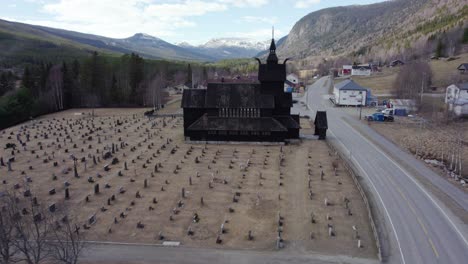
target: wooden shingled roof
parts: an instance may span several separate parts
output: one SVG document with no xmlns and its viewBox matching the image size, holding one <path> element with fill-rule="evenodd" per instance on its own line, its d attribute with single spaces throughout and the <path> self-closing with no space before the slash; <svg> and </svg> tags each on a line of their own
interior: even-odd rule
<svg viewBox="0 0 468 264">
<path fill-rule="evenodd" d="M 271 109 L 275 108 L 274 96 L 270 95 L 260 94 L 260 85 L 258 84 L 245 83 L 241 84 L 235 83 L 210 83 L 208 85 L 205 104 L 206 108 L 254 108 Z"/>
<path fill-rule="evenodd" d="M 182 100 L 181 105 L 182 108 L 205 108 L 206 89 L 184 89 L 183 92 Z"/>
<path fill-rule="evenodd" d="M 284 132 L 288 131 L 280 122 L 271 117 L 247 118 L 224 118 L 220 117 L 208 116 L 205 114 L 188 128 L 188 130 L 197 131 L 209 130 L 216 131 L 263 131 L 280 132 Z"/>
</svg>

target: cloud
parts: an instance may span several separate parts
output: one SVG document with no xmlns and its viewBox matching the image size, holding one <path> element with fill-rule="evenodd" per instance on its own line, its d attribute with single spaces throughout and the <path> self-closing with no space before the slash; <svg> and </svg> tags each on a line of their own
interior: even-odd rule
<svg viewBox="0 0 468 264">
<path fill-rule="evenodd" d="M 233 7 L 257 7 L 268 3 L 268 0 L 168 0 L 166 1 L 154 0 L 57 0 L 57 2 L 43 4 L 42 11 L 53 18 L 49 20 L 35 21 L 34 24 L 64 28 L 65 25 L 69 29 L 118 38 L 129 36 L 136 32 L 143 32 L 160 37 L 173 36 L 177 34 L 177 29 L 194 27 L 197 25 L 192 18 L 203 16 L 209 13 L 226 11 Z"/>
<path fill-rule="evenodd" d="M 217 0 L 218 2 L 231 5 L 237 7 L 259 7 L 269 3 L 269 0 Z"/>
<path fill-rule="evenodd" d="M 250 16 L 245 16 L 241 18 L 242 21 L 250 23 L 265 23 L 273 25 L 277 23 L 278 22 L 278 18 L 276 17 L 268 17 Z"/>
<path fill-rule="evenodd" d="M 270 26 L 269 28 L 265 28 L 255 29 L 250 31 L 244 32 L 225 32 L 224 35 L 229 37 L 246 38 L 255 39 L 261 41 L 271 39 L 272 30 Z M 286 31 L 281 29 L 276 29 L 275 27 L 275 39 L 278 39 L 286 34 Z"/>
<path fill-rule="evenodd" d="M 297 0 L 294 6 L 296 8 L 307 8 L 313 5 L 318 4 L 322 1 L 320 0 L 299 0 L 298 2 Z"/>
</svg>

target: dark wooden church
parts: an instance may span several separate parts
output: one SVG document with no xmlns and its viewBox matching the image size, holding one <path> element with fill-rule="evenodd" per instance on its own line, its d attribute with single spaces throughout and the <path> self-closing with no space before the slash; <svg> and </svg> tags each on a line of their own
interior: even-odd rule
<svg viewBox="0 0 468 264">
<path fill-rule="evenodd" d="M 228 83 L 224 82 L 214 83 L 208 83 L 207 89 L 185 89 L 183 93 L 182 104 L 184 115 L 184 133 L 186 140 L 197 141 L 244 141 L 267 142 L 284 142 L 291 139 L 299 139 L 299 115 L 291 115 L 292 99 L 292 94 L 284 92 L 284 83 L 286 79 L 286 60 L 279 65 L 274 39 L 272 39 L 269 56 L 265 65 L 258 59 L 259 65 L 258 82 L 246 83 Z"/>
</svg>

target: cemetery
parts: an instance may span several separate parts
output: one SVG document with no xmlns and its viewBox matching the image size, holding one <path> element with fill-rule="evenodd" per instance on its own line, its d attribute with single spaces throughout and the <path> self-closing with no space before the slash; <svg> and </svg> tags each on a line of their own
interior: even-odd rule
<svg viewBox="0 0 468 264">
<path fill-rule="evenodd" d="M 376 248 L 364 202 L 352 179 L 335 153 L 329 149 L 325 141 L 303 140 L 295 144 L 260 145 L 256 144 L 197 144 L 184 141 L 183 118 L 178 116 L 147 118 L 143 114 L 147 109 L 73 109 L 38 118 L 0 131 L 0 192 L 15 192 L 20 199 L 32 198 L 34 203 L 44 205 L 52 213 L 67 210 L 81 225 L 76 227 L 86 235 L 86 240 L 160 244 L 169 241 L 178 243 L 182 246 L 228 249 L 272 250 L 289 250 L 301 252 L 314 252 L 372 258 L 376 256 Z M 300 119 L 304 131 L 313 130 L 313 125 L 307 119 Z"/>
</svg>

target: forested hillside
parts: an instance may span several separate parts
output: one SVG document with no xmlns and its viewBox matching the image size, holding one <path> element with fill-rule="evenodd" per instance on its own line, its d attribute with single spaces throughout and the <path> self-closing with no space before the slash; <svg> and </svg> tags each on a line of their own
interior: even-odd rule
<svg viewBox="0 0 468 264">
<path fill-rule="evenodd" d="M 468 6 L 466 0 L 393 0 L 369 5 L 337 7 L 316 11 L 304 17 L 297 22 L 284 42 L 278 49 L 279 55 L 301 59 L 312 57 L 331 57 L 346 56 L 371 58 L 375 60 L 386 61 L 403 56 L 426 56 L 435 52 L 438 45 L 441 47 L 439 55 L 450 56 L 460 51 L 462 34 L 468 25 Z"/>
</svg>

